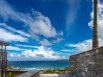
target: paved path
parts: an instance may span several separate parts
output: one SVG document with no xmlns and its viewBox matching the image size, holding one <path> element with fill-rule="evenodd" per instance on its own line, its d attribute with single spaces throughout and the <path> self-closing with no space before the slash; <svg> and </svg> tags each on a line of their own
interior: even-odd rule
<svg viewBox="0 0 103 77">
<path fill-rule="evenodd" d="M 32 70 L 34 71 L 29 71 L 21 74 L 17 76 L 14 77 L 32 77 L 30 76 L 34 77 L 32 76 L 39 74 L 39 71 L 37 70 Z"/>
<path fill-rule="evenodd" d="M 70 77 L 69 74 L 40 74 L 40 77 Z"/>
</svg>

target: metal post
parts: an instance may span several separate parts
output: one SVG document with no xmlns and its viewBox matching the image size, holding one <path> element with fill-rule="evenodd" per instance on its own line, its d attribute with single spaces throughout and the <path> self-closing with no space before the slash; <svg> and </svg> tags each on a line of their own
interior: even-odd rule
<svg viewBox="0 0 103 77">
<path fill-rule="evenodd" d="M 0 66 L 1 64 L 0 68 L 1 66 L 1 71 L 0 72 L 1 72 L 0 76 L 2 77 L 2 46 L 0 44 L 0 52 L 1 56 L 0 54 L 1 60 L 0 61 L 1 63 Z"/>
<path fill-rule="evenodd" d="M 2 65 L 1 70 L 1 77 L 3 77 L 3 72 L 4 74 L 3 69 L 3 55 L 4 57 L 3 52 L 3 45 L 1 45 L 1 49 L 2 55 L 2 63 L 1 67 Z"/>
<path fill-rule="evenodd" d="M 3 54 L 4 56 L 3 56 L 3 72 L 4 74 L 3 75 L 4 75 L 4 77 L 5 77 L 5 51 L 3 47 Z M 4 46 L 3 46 L 4 47 Z"/>
<path fill-rule="evenodd" d="M 5 50 L 3 49 L 4 58 L 3 56 L 4 60 L 3 61 L 4 65 L 3 63 L 4 68 L 3 66 L 4 72 L 3 70 L 4 74 L 4 77 L 5 77 Z"/>
<path fill-rule="evenodd" d="M 5 47 L 5 51 L 4 49 L 5 55 L 5 77 L 7 77 L 7 57 L 6 46 Z"/>
</svg>

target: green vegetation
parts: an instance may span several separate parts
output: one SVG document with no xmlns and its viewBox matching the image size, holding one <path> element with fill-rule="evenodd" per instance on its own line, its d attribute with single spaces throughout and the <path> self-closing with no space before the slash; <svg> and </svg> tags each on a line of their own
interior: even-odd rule
<svg viewBox="0 0 103 77">
<path fill-rule="evenodd" d="M 12 70 L 12 69 L 16 68 L 16 67 L 8 65 L 7 68 Z"/>
<path fill-rule="evenodd" d="M 68 74 L 70 72 L 68 67 L 66 68 L 59 69 L 61 68 L 57 69 L 54 69 L 42 70 L 41 69 L 40 74 Z"/>
<path fill-rule="evenodd" d="M 8 72 L 7 77 L 14 77 L 15 76 L 15 72 Z"/>
<path fill-rule="evenodd" d="M 14 71 L 10 71 L 7 73 L 7 77 L 12 77 L 16 76 L 16 72 Z M 11 70 L 15 68 L 16 67 L 8 65 L 7 68 Z"/>
</svg>

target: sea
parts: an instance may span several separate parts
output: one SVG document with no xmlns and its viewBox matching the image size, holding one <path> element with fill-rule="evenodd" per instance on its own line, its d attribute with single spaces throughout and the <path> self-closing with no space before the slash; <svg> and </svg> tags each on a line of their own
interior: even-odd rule
<svg viewBox="0 0 103 77">
<path fill-rule="evenodd" d="M 15 67 L 19 69 L 50 69 L 63 68 L 69 67 L 69 61 L 8 61 L 8 65 L 14 66 Z"/>
</svg>

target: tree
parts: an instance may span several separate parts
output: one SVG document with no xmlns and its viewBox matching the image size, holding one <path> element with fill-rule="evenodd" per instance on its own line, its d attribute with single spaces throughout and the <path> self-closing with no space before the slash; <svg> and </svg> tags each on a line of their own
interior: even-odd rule
<svg viewBox="0 0 103 77">
<path fill-rule="evenodd" d="M 97 18 L 97 14 L 98 4 L 97 6 L 98 2 L 97 0 L 94 0 L 94 16 L 93 29 L 93 38 L 92 47 L 93 49 L 99 47 L 98 42 L 98 27 Z"/>
</svg>

